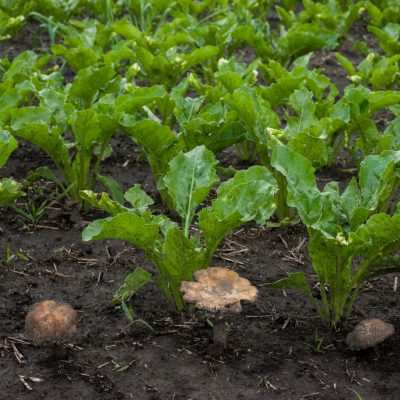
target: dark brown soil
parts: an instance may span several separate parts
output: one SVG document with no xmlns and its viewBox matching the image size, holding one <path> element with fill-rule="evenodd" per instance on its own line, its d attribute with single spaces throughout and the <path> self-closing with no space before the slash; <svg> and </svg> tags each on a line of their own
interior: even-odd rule
<svg viewBox="0 0 400 400">
<path fill-rule="evenodd" d="M 64 199 L 52 205 L 36 226 L 29 225 L 10 209 L 2 209 L 0 221 L 0 341 L 0 399 L 52 400 L 73 399 L 98 400 L 134 399 L 187 400 L 264 399 L 279 400 L 306 399 L 345 400 L 361 398 L 367 400 L 398 400 L 400 387 L 400 343 L 398 333 L 375 350 L 350 352 L 344 344 L 346 333 L 363 317 L 355 312 L 347 326 L 335 331 L 329 330 L 317 317 L 308 299 L 296 292 L 261 289 L 257 304 L 245 306 L 242 314 L 229 317 L 230 330 L 228 348 L 223 351 L 212 345 L 211 315 L 192 310 L 180 315 L 174 312 L 155 286 L 142 289 L 133 299 L 135 318 L 146 320 L 153 328 L 154 333 L 140 323 L 130 325 L 121 310 L 111 306 L 110 299 L 127 274 L 140 264 L 152 270 L 139 250 L 118 241 L 103 241 L 85 244 L 81 240 L 82 229 L 101 214 L 81 212 Z M 305 270 L 314 279 L 306 254 L 306 232 L 301 225 L 288 229 L 268 229 L 249 225 L 232 234 L 223 244 L 212 262 L 212 266 L 226 266 L 234 269 L 257 285 L 278 279 L 290 271 Z M 49 349 L 35 346 L 23 336 L 25 315 L 31 304 L 46 299 L 54 299 L 70 303 L 80 313 L 79 331 L 76 341 L 67 347 L 67 357 L 62 361 L 49 358 Z M 115 139 L 113 156 L 105 161 L 102 172 L 119 180 L 126 188 L 139 181 L 149 193 L 154 193 L 154 186 L 148 166 L 138 161 L 139 153 L 127 138 Z M 370 282 L 364 288 L 356 305 L 358 310 L 391 323 L 400 331 L 400 292 L 393 290 L 395 276 L 389 275 Z M 47 157 L 28 144 L 22 144 L 0 175 L 23 179 L 28 171 L 42 165 L 51 165 Z M 321 182 L 334 179 L 344 183 L 349 177 L 340 163 L 320 173 Z M 22 253 L 27 259 L 16 258 L 7 266 L 5 262 L 7 244 L 13 253 Z M 44 196 L 54 189 L 51 184 L 43 183 Z M 41 193 L 29 193 L 30 200 L 40 201 Z M 226 165 L 233 158 L 228 155 Z M 339 80 L 344 87 L 343 76 Z"/>
</svg>

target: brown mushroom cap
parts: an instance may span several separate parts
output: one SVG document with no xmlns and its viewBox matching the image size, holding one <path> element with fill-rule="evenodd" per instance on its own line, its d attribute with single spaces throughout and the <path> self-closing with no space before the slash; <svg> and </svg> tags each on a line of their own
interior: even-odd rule
<svg viewBox="0 0 400 400">
<path fill-rule="evenodd" d="M 33 305 L 30 309 L 25 320 L 25 327 L 27 335 L 32 339 L 35 344 L 58 344 L 72 339 L 77 334 L 77 324 L 78 318 L 77 313 L 70 305 L 51 300 L 47 300 Z"/>
<path fill-rule="evenodd" d="M 364 320 L 357 325 L 352 332 L 349 333 L 346 339 L 347 344 L 351 350 L 357 350 L 364 349 L 375 346 L 377 344 L 383 341 L 394 334 L 394 328 L 392 324 L 386 323 L 379 319 L 372 318 Z"/>
<path fill-rule="evenodd" d="M 194 303 L 197 308 L 210 311 L 228 311 L 239 312 L 242 310 L 241 301 L 253 302 L 257 299 L 258 290 L 246 279 L 241 277 L 235 272 L 227 268 L 215 267 L 206 269 L 199 270 L 194 273 L 194 277 L 196 281 L 192 282 L 185 281 L 181 283 L 181 290 L 184 300 L 190 303 Z"/>
</svg>

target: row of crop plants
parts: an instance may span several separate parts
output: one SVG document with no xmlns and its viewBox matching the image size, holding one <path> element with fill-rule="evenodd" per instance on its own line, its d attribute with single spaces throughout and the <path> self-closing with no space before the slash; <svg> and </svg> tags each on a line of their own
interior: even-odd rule
<svg viewBox="0 0 400 400">
<path fill-rule="evenodd" d="M 400 95 L 398 91 L 400 48 L 400 1 L 292 1 L 221 0 L 217 1 L 168 0 L 79 0 L 14 1 L 0 0 L 0 38 L 5 42 L 35 20 L 36 40 L 43 48 L 0 59 L 0 167 L 5 164 L 22 139 L 46 152 L 54 164 L 33 171 L 26 183 L 3 178 L 0 184 L 0 205 L 12 204 L 39 176 L 55 182 L 61 192 L 87 208 L 100 208 L 111 216 L 93 222 L 82 232 L 85 241 L 113 238 L 124 240 L 143 250 L 158 270 L 155 276 L 138 266 L 113 298 L 129 313 L 129 300 L 140 286 L 154 282 L 178 311 L 186 307 L 180 289 L 182 282 L 192 280 L 194 272 L 208 267 L 219 244 L 229 232 L 254 219 L 258 224 L 288 225 L 303 222 L 309 235 L 308 252 L 320 285 L 313 288 L 304 272 L 298 272 L 267 286 L 296 288 L 311 298 L 320 317 L 333 326 L 349 316 L 363 282 L 375 276 L 400 270 L 400 208 L 393 204 L 400 182 Z M 124 194 L 118 182 L 101 174 L 101 164 L 112 153 L 111 139 L 123 134 L 129 136 L 145 154 L 167 214 L 152 213 L 153 199 L 136 184 Z M 333 164 L 345 150 L 356 166 L 355 175 L 344 189 L 332 181 L 322 189 L 316 185 L 315 171 Z M 358 66 L 340 54 L 340 47 L 353 23 L 365 23 L 380 49 L 372 51 L 366 41 L 353 43 L 366 57 Z M 321 69 L 309 67 L 312 51 L 339 51 L 334 55 L 348 75 L 348 85 L 341 92 Z M 238 157 L 254 165 L 244 170 L 219 168 L 217 154 L 234 145 Z M 395 117 L 383 129 L 376 119 L 383 111 Z M 214 200 L 204 203 L 213 187 L 220 182 L 221 173 L 228 179 L 219 184 Z M 106 192 L 99 196 L 93 191 L 102 184 Z M 242 56 L 250 52 L 251 59 Z"/>
</svg>

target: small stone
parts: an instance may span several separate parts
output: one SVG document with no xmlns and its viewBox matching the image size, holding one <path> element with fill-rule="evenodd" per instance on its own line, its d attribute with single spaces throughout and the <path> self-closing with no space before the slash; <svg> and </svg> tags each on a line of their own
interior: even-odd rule
<svg viewBox="0 0 400 400">
<path fill-rule="evenodd" d="M 386 323 L 379 319 L 373 318 L 364 320 L 357 325 L 352 332 L 349 333 L 346 339 L 346 343 L 351 350 L 359 350 L 368 348 L 376 345 L 382 342 L 395 333 L 393 324 Z"/>
</svg>

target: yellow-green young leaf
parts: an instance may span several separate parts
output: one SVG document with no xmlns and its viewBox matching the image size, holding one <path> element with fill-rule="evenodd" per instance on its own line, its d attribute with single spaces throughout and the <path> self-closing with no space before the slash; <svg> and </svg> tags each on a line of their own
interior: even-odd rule
<svg viewBox="0 0 400 400">
<path fill-rule="evenodd" d="M 11 179 L 3 179 L 1 180 L 0 181 L 0 206 L 5 205 L 10 203 L 14 200 L 24 195 L 25 194 L 21 189 L 21 184 Z"/>
<path fill-rule="evenodd" d="M 110 199 L 106 193 L 102 193 L 99 200 L 97 194 L 90 190 L 83 190 L 79 192 L 79 197 L 86 201 L 90 206 L 94 208 L 98 208 L 107 212 L 112 215 L 115 215 L 121 213 L 127 212 L 131 211 L 128 208 L 124 207 L 119 203 Z"/>
<path fill-rule="evenodd" d="M 185 222 L 185 233 L 187 234 L 197 206 L 206 198 L 211 188 L 218 180 L 215 168 L 217 161 L 213 153 L 203 146 L 198 146 L 189 152 L 180 154 L 170 161 L 170 168 L 163 180 L 165 186 L 173 201 L 175 209 Z"/>
<path fill-rule="evenodd" d="M 18 147 L 18 143 L 16 139 L 8 132 L 10 131 L 0 131 L 0 168 L 3 167 L 14 150 Z"/>
</svg>

